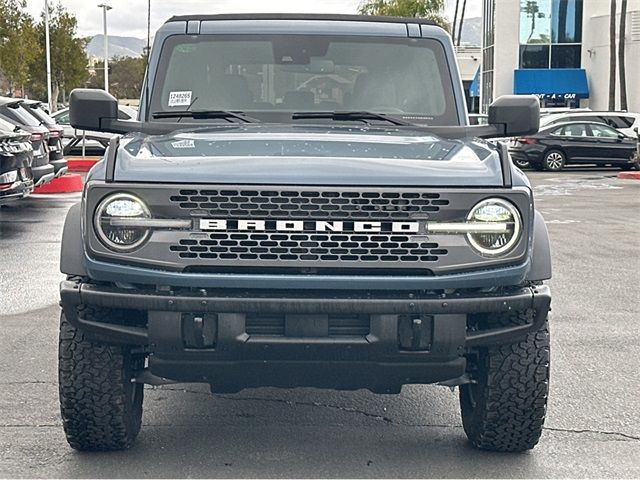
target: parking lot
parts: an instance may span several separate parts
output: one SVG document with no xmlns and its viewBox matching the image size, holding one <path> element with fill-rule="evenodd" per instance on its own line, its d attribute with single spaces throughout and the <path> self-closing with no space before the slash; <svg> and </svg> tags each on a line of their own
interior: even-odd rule
<svg viewBox="0 0 640 480">
<path fill-rule="evenodd" d="M 57 296 L 59 244 L 65 213 L 80 195 L 36 196 L 0 209 L 0 317 L 3 339 L 0 345 L 0 477 L 529 477 L 640 477 L 640 415 L 640 356 L 638 350 L 640 243 L 640 181 L 616 179 L 616 170 L 571 169 L 557 174 L 530 172 L 538 207 L 547 220 L 553 248 L 552 375 L 551 392 L 546 430 L 538 447 L 527 454 L 493 454 L 471 449 L 461 428 L 457 392 L 438 386 L 406 386 L 400 395 L 375 395 L 366 391 L 338 392 L 309 389 L 291 390 L 266 389 L 246 390 L 238 394 L 212 396 L 204 385 L 173 385 L 147 389 L 142 431 L 136 445 L 127 452 L 91 454 L 74 452 L 65 441 L 58 410 L 57 385 Z"/>
</svg>

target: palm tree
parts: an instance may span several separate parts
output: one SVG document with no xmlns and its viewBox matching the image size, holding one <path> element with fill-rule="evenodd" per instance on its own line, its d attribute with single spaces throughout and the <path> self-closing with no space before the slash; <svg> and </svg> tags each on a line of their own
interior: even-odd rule
<svg viewBox="0 0 640 480">
<path fill-rule="evenodd" d="M 609 87 L 609 98 L 608 107 L 609 111 L 615 110 L 616 79 L 616 0 L 611 0 L 610 5 L 610 64 Z"/>
<path fill-rule="evenodd" d="M 466 6 L 466 0 L 463 0 L 463 5 L 461 11 L 460 19 L 459 24 L 458 34 L 456 38 L 457 38 L 457 45 L 459 46 L 461 41 L 462 35 L 463 25 Z"/>
<path fill-rule="evenodd" d="M 459 5 L 460 0 L 456 0 L 454 17 L 451 31 L 452 43 L 456 44 L 455 43 L 455 29 L 457 21 Z"/>
<path fill-rule="evenodd" d="M 622 110 L 628 110 L 626 84 L 625 46 L 626 24 L 627 0 L 622 0 L 621 5 L 621 13 L 620 24 L 618 60 L 619 66 L 620 96 L 620 106 Z"/>
</svg>

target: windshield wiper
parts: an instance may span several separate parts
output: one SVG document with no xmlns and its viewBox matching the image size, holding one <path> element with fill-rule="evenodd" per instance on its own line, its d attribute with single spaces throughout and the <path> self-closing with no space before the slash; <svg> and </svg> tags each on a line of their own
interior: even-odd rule
<svg viewBox="0 0 640 480">
<path fill-rule="evenodd" d="M 245 115 L 241 112 L 236 112 L 221 110 L 195 110 L 193 111 L 187 110 L 181 111 L 160 111 L 152 113 L 152 117 L 157 119 L 166 118 L 179 118 L 188 117 L 196 119 L 223 119 L 225 120 L 236 119 L 246 123 L 252 123 L 259 122 L 259 120 Z"/>
<path fill-rule="evenodd" d="M 339 111 L 317 112 L 312 111 L 308 112 L 297 112 L 292 114 L 292 119 L 330 119 L 338 121 L 363 121 L 368 124 L 367 120 L 380 120 L 400 126 L 414 126 L 416 125 L 396 117 L 385 114 L 362 111 Z"/>
</svg>

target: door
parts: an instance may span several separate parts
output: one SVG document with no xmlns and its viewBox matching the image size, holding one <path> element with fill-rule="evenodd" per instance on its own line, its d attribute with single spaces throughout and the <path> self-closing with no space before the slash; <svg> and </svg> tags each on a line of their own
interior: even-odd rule
<svg viewBox="0 0 640 480">
<path fill-rule="evenodd" d="M 567 161 L 578 162 L 592 161 L 590 158 L 594 146 L 595 140 L 588 135 L 588 131 L 585 123 L 572 123 L 560 127 L 551 134 L 554 140 L 551 143 L 551 149 L 554 145 L 565 152 Z"/>
<path fill-rule="evenodd" d="M 590 137 L 594 138 L 597 144 L 595 151 L 595 157 L 596 161 L 610 163 L 623 162 L 627 162 L 633 153 L 633 141 L 622 134 L 614 128 L 601 124 L 590 124 L 588 127 Z"/>
</svg>

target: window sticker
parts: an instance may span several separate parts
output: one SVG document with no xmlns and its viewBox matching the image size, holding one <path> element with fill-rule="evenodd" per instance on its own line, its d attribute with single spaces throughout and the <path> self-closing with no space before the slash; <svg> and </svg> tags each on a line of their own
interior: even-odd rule
<svg viewBox="0 0 640 480">
<path fill-rule="evenodd" d="M 173 91 L 169 93 L 168 107 L 183 106 L 189 106 L 191 103 L 192 91 Z"/>
<path fill-rule="evenodd" d="M 195 148 L 195 144 L 194 140 L 189 139 L 185 139 L 185 140 L 176 141 L 171 144 L 174 149 L 191 149 Z"/>
</svg>

